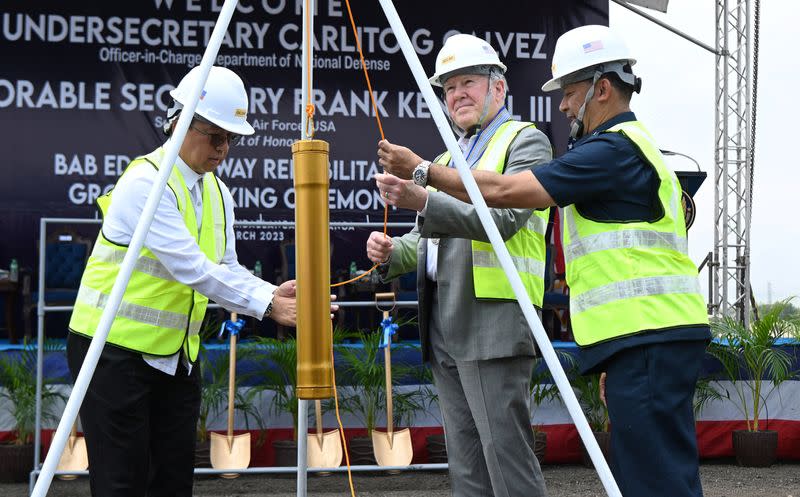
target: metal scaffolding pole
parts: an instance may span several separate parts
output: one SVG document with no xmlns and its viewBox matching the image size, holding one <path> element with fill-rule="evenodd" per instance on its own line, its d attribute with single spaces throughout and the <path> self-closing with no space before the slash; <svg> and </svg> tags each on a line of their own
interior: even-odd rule
<svg viewBox="0 0 800 497">
<path fill-rule="evenodd" d="M 750 0 L 716 0 L 716 49 L 715 186 L 715 210 L 714 255 L 710 269 L 713 274 L 713 293 L 710 297 L 710 311 L 716 316 L 731 316 L 748 326 L 750 311 L 750 263 L 749 259 L 750 225 L 752 202 L 750 184 L 753 166 L 749 149 L 751 141 L 751 84 Z"/>
</svg>

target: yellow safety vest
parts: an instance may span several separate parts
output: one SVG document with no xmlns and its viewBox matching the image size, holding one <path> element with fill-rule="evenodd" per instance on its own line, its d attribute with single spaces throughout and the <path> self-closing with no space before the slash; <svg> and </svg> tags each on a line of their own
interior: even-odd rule
<svg viewBox="0 0 800 497">
<path fill-rule="evenodd" d="M 191 361 L 196 361 L 200 341 L 199 332 L 209 299 L 175 280 L 150 250 L 142 248 L 108 335 L 107 342 L 130 350 L 158 356 L 169 356 L 183 349 Z M 72 331 L 89 337 L 93 336 L 128 248 L 106 239 L 101 229 L 84 273 L 69 326 Z M 219 183 L 212 173 L 203 176 L 202 221 L 199 233 L 196 216 L 187 186 L 180 171 L 174 167 L 168 181 L 168 186 L 173 192 L 187 228 L 194 236 L 204 254 L 216 264 L 222 260 L 226 245 L 224 208 Z M 158 167 L 164 154 L 163 147 L 145 156 L 137 158 L 130 163 L 126 172 L 136 167 Z M 113 190 L 97 200 L 104 216 L 112 200 Z"/>
<path fill-rule="evenodd" d="M 640 122 L 624 122 L 606 131 L 622 133 L 639 149 L 646 160 L 657 172 L 660 183 L 658 195 L 664 214 L 657 220 L 652 222 L 599 222 L 585 218 L 574 204 L 564 208 L 563 244 L 566 264 L 566 276 L 570 289 L 570 317 L 577 345 L 588 346 L 649 330 L 661 330 L 676 327 L 708 324 L 707 310 L 700 288 L 697 269 L 688 256 L 687 235 L 681 203 L 681 190 L 676 176 L 667 166 L 651 135 Z"/>
<path fill-rule="evenodd" d="M 534 211 L 521 229 L 505 243 L 532 303 L 538 307 L 542 306 L 544 291 L 544 278 L 546 259 L 545 235 L 549 219 L 549 209 Z M 476 298 L 512 300 L 516 299 L 512 288 L 490 243 L 472 240 L 472 251 L 473 284 Z M 520 131 L 533 123 L 509 120 L 501 125 L 491 138 L 483 155 L 477 165 L 477 170 L 490 170 L 501 174 L 505 171 L 506 154 L 513 140 Z M 435 160 L 443 164 L 449 164 L 451 157 L 448 151 Z"/>
</svg>

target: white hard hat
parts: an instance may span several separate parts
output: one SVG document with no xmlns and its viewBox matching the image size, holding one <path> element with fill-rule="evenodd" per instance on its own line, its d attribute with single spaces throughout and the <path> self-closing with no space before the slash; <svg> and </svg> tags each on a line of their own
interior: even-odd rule
<svg viewBox="0 0 800 497">
<path fill-rule="evenodd" d="M 253 127 L 247 122 L 248 96 L 241 78 L 228 68 L 213 66 L 210 71 L 194 113 L 225 130 L 240 135 L 251 135 L 255 132 Z M 176 88 L 169 92 L 175 101 L 182 106 L 187 104 L 188 96 L 200 76 L 200 69 L 197 65 L 183 77 Z"/>
<path fill-rule="evenodd" d="M 462 70 L 475 67 L 496 67 L 500 69 L 501 73 L 505 73 L 506 67 L 500 60 L 496 52 L 488 42 L 475 36 L 467 34 L 455 34 L 447 39 L 444 45 L 437 55 L 434 74 L 428 79 L 433 86 L 442 86 L 446 76 L 456 72 L 470 73 Z"/>
<path fill-rule="evenodd" d="M 592 70 L 602 64 L 619 61 L 623 64 L 609 65 L 608 69 L 619 74 L 623 81 L 635 86 L 635 78 L 632 73 L 624 73 L 621 68 L 625 62 L 631 67 L 636 62 L 624 40 L 606 26 L 598 25 L 587 25 L 570 30 L 559 37 L 555 47 L 552 64 L 552 78 L 541 87 L 543 91 L 552 91 L 560 88 L 566 84 L 592 78 Z M 581 73 L 589 69 L 588 75 L 584 78 Z M 579 76 L 574 78 L 569 76 Z"/>
</svg>

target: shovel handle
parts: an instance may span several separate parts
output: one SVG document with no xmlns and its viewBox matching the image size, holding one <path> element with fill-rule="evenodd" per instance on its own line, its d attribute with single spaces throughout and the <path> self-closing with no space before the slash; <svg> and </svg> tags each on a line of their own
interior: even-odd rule
<svg viewBox="0 0 800 497">
<path fill-rule="evenodd" d="M 388 316 L 388 311 L 392 311 L 396 305 L 395 292 L 383 292 L 381 293 L 375 293 L 375 305 L 377 309 L 384 312 L 384 318 Z M 391 305 L 388 309 L 384 308 L 381 304 L 382 300 L 385 304 L 386 301 L 391 301 Z"/>
<path fill-rule="evenodd" d="M 384 349 L 385 372 L 386 392 L 387 418 L 387 432 L 390 440 L 390 442 L 393 436 L 393 406 L 391 362 L 391 336 L 389 336 L 386 346 Z M 383 320 L 389 317 L 389 310 L 383 310 Z"/>
<path fill-rule="evenodd" d="M 228 438 L 229 449 L 232 448 L 234 421 L 234 408 L 235 386 L 236 356 L 236 351 L 237 335 L 234 333 L 230 333 L 229 371 L 228 407 L 227 440 Z M 231 321 L 235 322 L 239 319 L 236 312 L 231 313 Z"/>
<path fill-rule="evenodd" d="M 323 436 L 322 414 L 321 409 L 321 400 L 317 399 L 315 401 L 316 432 L 316 434 L 321 447 L 322 444 Z"/>
<path fill-rule="evenodd" d="M 70 450 L 72 450 L 77 440 L 77 418 L 76 420 L 73 424 L 71 429 L 70 434 L 68 441 L 68 446 Z"/>
</svg>

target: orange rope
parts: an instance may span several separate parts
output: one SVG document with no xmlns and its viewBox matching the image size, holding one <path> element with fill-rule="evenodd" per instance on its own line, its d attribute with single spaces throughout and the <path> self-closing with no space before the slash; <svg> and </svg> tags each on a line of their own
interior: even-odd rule
<svg viewBox="0 0 800 497">
<path fill-rule="evenodd" d="M 336 379 L 334 363 L 334 358 L 333 349 L 332 348 L 331 359 L 331 366 L 332 377 L 335 408 L 335 412 L 338 424 L 347 470 L 349 485 L 352 497 L 356 495 L 352 477 L 352 473 L 346 441 L 343 424 L 340 415 L 338 396 L 336 384 Z M 331 337 L 333 334 L 333 326 L 331 323 Z"/>
<path fill-rule="evenodd" d="M 371 102 L 376 119 L 382 141 L 385 137 L 379 111 L 376 102 L 369 75 L 365 61 L 359 35 L 352 12 L 349 0 L 345 0 L 347 10 L 357 47 Z M 380 264 L 375 264 L 369 270 L 354 278 L 342 282 L 331 284 L 331 288 L 345 285 L 365 277 L 374 271 Z M 383 237 L 387 238 L 388 208 L 388 202 L 384 207 Z"/>
<path fill-rule="evenodd" d="M 308 77 L 307 88 L 308 90 L 305 110 L 307 118 L 305 133 L 308 139 L 313 139 L 314 133 L 313 119 L 315 110 L 313 103 L 312 75 L 311 47 L 313 44 L 313 39 L 310 26 L 310 10 L 311 12 L 310 0 L 306 0 L 306 18 L 305 27 L 307 34 L 306 38 L 307 46 L 306 53 L 307 57 Z M 359 36 L 349 4 L 349 0 L 346 0 L 347 7 L 356 42 L 357 47 L 364 72 L 372 105 L 376 118 L 381 138 L 384 139 L 384 134 L 380 117 L 365 62 Z M 379 266 L 376 263 L 372 268 L 356 277 L 345 281 L 331 284 L 330 287 L 339 287 L 353 282 L 363 278 L 374 271 Z M 388 211 L 388 203 L 384 208 L 384 221 L 383 234 L 385 239 L 387 233 Z"/>
<path fill-rule="evenodd" d="M 349 0 L 345 0 L 348 13 L 367 86 L 380 135 L 383 141 L 385 137 L 381 120 L 364 57 L 359 35 L 352 12 Z M 343 424 L 340 416 L 338 396 L 335 377 L 335 368 L 332 368 L 333 386 L 336 416 L 339 427 L 348 473 L 351 495 L 355 497 L 355 491 L 352 478 L 349 455 L 347 448 Z M 311 50 L 307 45 L 308 88 L 307 101 L 305 109 L 307 117 L 306 136 L 313 139 L 314 133 L 313 119 L 315 110 L 312 97 L 311 72 L 312 65 L 310 56 Z M 373 272 L 380 264 L 375 264 L 369 270 L 354 278 L 330 285 L 336 287 L 348 284 L 363 278 Z M 313 44 L 310 26 L 310 4 L 307 0 L 306 7 L 306 18 L 307 44 Z M 388 220 L 388 204 L 384 205 L 383 235 L 386 239 Z M 333 364 L 333 354 L 331 358 Z"/>
<path fill-rule="evenodd" d="M 377 107 L 364 57 L 360 41 L 360 37 L 357 30 L 352 13 L 349 0 L 346 0 L 346 5 L 354 36 L 362 67 L 365 77 L 373 108 L 377 122 L 381 137 L 381 139 L 385 139 L 379 112 Z"/>
<path fill-rule="evenodd" d="M 310 27 L 311 11 L 310 0 L 306 0 L 306 20 L 305 24 L 307 45 L 306 49 L 308 74 L 307 86 L 308 90 L 305 110 L 307 118 L 305 133 L 308 139 L 313 139 L 314 133 L 313 119 L 315 110 L 312 96 L 313 92 L 311 75 L 312 73 L 311 46 L 313 46 L 313 34 Z M 351 23 L 373 110 L 375 115 L 381 139 L 385 138 L 380 116 L 365 61 L 358 31 L 352 13 L 349 0 L 345 0 L 349 18 Z M 338 395 L 336 385 L 335 367 L 331 368 L 336 417 L 338 422 L 347 469 L 349 485 L 352 497 L 356 496 L 343 424 L 340 415 Z M 331 284 L 331 287 L 338 287 L 353 282 L 366 276 L 374 271 L 380 264 L 375 264 L 372 268 L 355 278 L 342 282 Z M 388 204 L 384 204 L 383 237 L 387 237 L 388 211 Z M 333 367 L 334 358 L 332 349 L 331 362 Z M 333 332 L 332 323 L 331 324 L 331 337 Z"/>
</svg>

